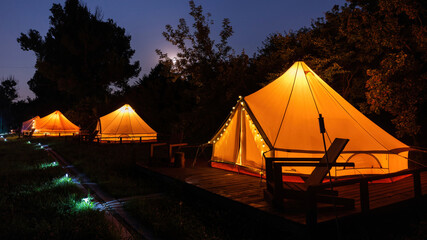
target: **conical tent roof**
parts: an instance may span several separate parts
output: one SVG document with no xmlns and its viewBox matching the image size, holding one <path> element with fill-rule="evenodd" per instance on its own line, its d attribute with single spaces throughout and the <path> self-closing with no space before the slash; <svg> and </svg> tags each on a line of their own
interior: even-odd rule
<svg viewBox="0 0 427 240">
<path fill-rule="evenodd" d="M 157 137 L 157 133 L 138 115 L 130 105 L 126 104 L 120 108 L 100 118 L 96 128 L 98 131 L 98 139 L 105 141 L 119 141 L 120 139 L 125 140 L 145 140 L 155 140 Z"/>
<path fill-rule="evenodd" d="M 320 113 L 324 118 L 326 133 L 330 144 L 335 137 L 351 139 L 344 151 L 385 151 L 407 149 L 407 146 L 386 132 L 370 120 L 350 104 L 327 84 L 303 62 L 296 62 L 290 69 L 277 79 L 258 91 L 246 97 L 245 101 L 255 116 L 274 148 L 293 150 L 316 151 L 323 151 L 323 143 L 319 128 L 318 118 Z"/>
<path fill-rule="evenodd" d="M 66 135 L 79 134 L 80 128 L 67 119 L 61 112 L 58 110 L 46 116 L 35 121 L 35 129 L 34 135 Z"/>
<path fill-rule="evenodd" d="M 38 116 L 35 117 L 30 119 L 22 123 L 21 132 L 21 133 L 30 132 L 33 130 L 31 129 L 35 129 L 35 122 L 39 120 L 41 118 Z"/>
<path fill-rule="evenodd" d="M 263 152 L 274 153 L 276 157 L 321 157 L 324 152 L 323 140 L 319 127 L 319 114 L 323 115 L 326 131 L 325 135 L 327 148 L 335 138 L 346 138 L 350 140 L 337 162 L 354 161 L 358 171 L 334 168 L 336 175 L 389 173 L 407 168 L 407 156 L 409 147 L 386 132 L 361 113 L 336 92 L 303 62 L 296 62 L 282 75 L 260 90 L 240 100 L 226 123 L 221 128 L 211 141 L 214 145 L 212 160 L 219 162 L 227 162 L 263 170 Z M 313 168 L 288 168 L 288 170 L 297 173 L 309 174 Z"/>
</svg>

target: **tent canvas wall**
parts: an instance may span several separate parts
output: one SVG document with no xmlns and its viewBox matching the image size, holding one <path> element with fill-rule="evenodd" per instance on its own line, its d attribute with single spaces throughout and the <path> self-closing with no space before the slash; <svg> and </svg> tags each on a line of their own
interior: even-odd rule
<svg viewBox="0 0 427 240">
<path fill-rule="evenodd" d="M 35 121 L 35 130 L 32 136 L 67 136 L 76 135 L 80 133 L 80 128 L 67 119 L 61 112 L 58 110 L 46 116 Z"/>
<path fill-rule="evenodd" d="M 323 114 L 326 130 L 326 148 L 336 138 L 346 138 L 351 139 L 336 162 L 355 162 L 355 168 L 334 167 L 331 171 L 332 176 L 340 176 L 366 174 L 382 174 L 395 172 L 408 168 L 407 160 L 409 147 L 392 136 L 376 125 L 344 99 L 327 84 L 303 62 L 297 62 L 281 76 L 263 88 L 252 94 L 239 100 L 226 121 L 210 141 L 213 145 L 212 166 L 227 169 L 245 169 L 260 175 L 264 169 L 264 161 L 263 156 L 288 157 L 322 157 L 324 153 L 324 147 L 318 121 L 319 114 Z M 283 172 L 289 174 L 304 175 L 312 173 L 313 167 L 284 167 Z"/>
<path fill-rule="evenodd" d="M 36 121 L 40 119 L 40 117 L 38 116 L 35 117 L 30 119 L 22 123 L 21 132 L 21 133 L 25 135 L 30 134 L 31 131 L 36 128 L 35 123 Z"/>
<path fill-rule="evenodd" d="M 157 138 L 157 133 L 138 115 L 130 105 L 126 104 L 118 109 L 100 118 L 97 124 L 96 130 L 98 131 L 97 137 L 100 141 L 104 142 L 109 141 L 113 141 L 113 142 L 122 140 L 123 141 L 155 141 Z"/>
</svg>

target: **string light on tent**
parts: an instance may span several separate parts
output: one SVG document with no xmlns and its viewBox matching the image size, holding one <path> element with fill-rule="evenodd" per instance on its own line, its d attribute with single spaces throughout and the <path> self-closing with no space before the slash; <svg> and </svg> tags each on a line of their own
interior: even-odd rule
<svg viewBox="0 0 427 240">
<path fill-rule="evenodd" d="M 257 129 L 255 124 L 251 117 L 247 112 L 246 115 L 248 119 L 248 125 L 250 129 L 253 133 L 254 141 L 257 147 L 257 148 L 261 150 L 261 156 L 263 156 L 262 154 L 267 150 L 265 142 L 263 138 Z"/>
</svg>

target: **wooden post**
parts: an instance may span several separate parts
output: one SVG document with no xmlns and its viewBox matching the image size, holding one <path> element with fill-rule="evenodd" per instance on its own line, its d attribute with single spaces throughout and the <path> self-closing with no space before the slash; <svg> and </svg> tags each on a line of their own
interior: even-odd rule
<svg viewBox="0 0 427 240">
<path fill-rule="evenodd" d="M 122 144 L 122 137 L 118 138 L 120 139 L 120 144 Z"/>
<path fill-rule="evenodd" d="M 142 143 L 142 137 L 139 137 L 139 142 Z"/>
<path fill-rule="evenodd" d="M 273 176 L 272 178 L 274 186 L 273 191 L 273 203 L 276 207 L 280 209 L 283 208 L 283 187 L 282 170 L 282 166 L 279 165 L 275 166 L 273 162 L 272 170 Z"/>
<path fill-rule="evenodd" d="M 173 148 L 172 144 L 169 144 L 168 149 L 169 153 L 168 151 L 168 156 L 172 163 L 172 159 L 174 156 L 172 154 L 172 148 Z"/>
<path fill-rule="evenodd" d="M 369 194 L 368 181 L 364 179 L 362 179 L 362 180 L 360 183 L 360 194 L 361 210 L 363 214 L 368 213 L 370 208 L 369 203 Z"/>
<path fill-rule="evenodd" d="M 272 189 L 271 182 L 272 184 L 274 177 L 273 179 L 272 162 L 272 158 L 265 158 L 265 164 L 266 174 L 267 190 L 271 193 L 273 193 L 273 187 Z"/>
<path fill-rule="evenodd" d="M 307 190 L 306 195 L 306 224 L 308 228 L 309 232 L 309 235 L 310 239 L 314 239 L 312 238 L 316 235 L 317 219 L 317 207 L 316 194 L 315 190 L 309 187 Z"/>
<path fill-rule="evenodd" d="M 185 156 L 184 152 L 175 152 L 174 155 L 174 167 L 180 168 L 184 168 L 185 166 Z"/>
<path fill-rule="evenodd" d="M 414 198 L 416 199 L 420 199 L 422 195 L 421 184 L 421 182 L 420 171 L 416 171 L 413 173 L 414 189 Z"/>
<path fill-rule="evenodd" d="M 154 154 L 154 144 L 150 144 L 150 158 L 153 158 Z"/>
</svg>

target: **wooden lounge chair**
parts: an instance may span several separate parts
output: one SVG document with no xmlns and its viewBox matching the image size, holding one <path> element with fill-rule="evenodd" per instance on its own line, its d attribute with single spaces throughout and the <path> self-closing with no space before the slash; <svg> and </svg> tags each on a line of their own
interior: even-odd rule
<svg viewBox="0 0 427 240">
<path fill-rule="evenodd" d="M 89 142 L 93 142 L 99 131 L 100 130 L 94 130 L 92 133 L 86 136 L 86 140 Z"/>
<path fill-rule="evenodd" d="M 35 131 L 35 129 L 31 129 L 30 133 L 28 135 L 29 138 L 33 138 L 32 137 Z"/>
<path fill-rule="evenodd" d="M 173 135 L 169 136 L 168 140 L 164 142 L 160 142 L 152 143 L 150 146 L 150 163 L 154 163 L 154 159 L 159 159 L 163 161 L 167 161 L 169 163 L 175 163 L 175 153 L 179 151 L 180 151 L 181 147 L 187 146 L 189 144 L 187 143 L 183 143 L 182 140 L 182 135 L 176 134 L 171 134 Z"/>
<path fill-rule="evenodd" d="M 315 201 L 325 203 L 329 203 L 350 208 L 354 208 L 354 199 L 350 199 L 338 197 L 338 192 L 330 190 L 324 190 L 314 193 L 310 191 L 310 187 L 321 184 L 333 166 L 354 166 L 354 163 L 335 163 L 338 157 L 345 147 L 349 140 L 345 139 L 336 138 L 328 149 L 326 154 L 321 158 L 265 158 L 266 162 L 266 169 L 267 189 L 264 190 L 264 197 L 276 207 L 281 208 L 283 207 L 283 199 L 298 199 L 310 201 L 308 198 L 315 198 Z M 282 175 L 282 166 L 314 166 L 316 167 L 303 184 L 283 182 Z"/>
</svg>

